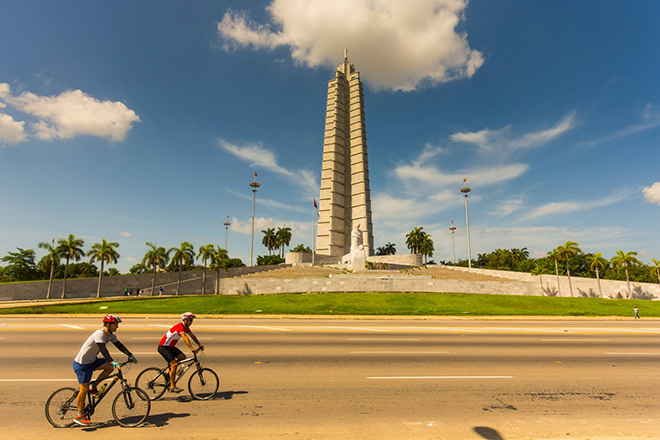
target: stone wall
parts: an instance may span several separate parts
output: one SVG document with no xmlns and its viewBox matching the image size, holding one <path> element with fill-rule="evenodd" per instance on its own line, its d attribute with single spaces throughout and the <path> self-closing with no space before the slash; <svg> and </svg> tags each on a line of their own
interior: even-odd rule
<svg viewBox="0 0 660 440">
<path fill-rule="evenodd" d="M 135 295 L 140 288 L 140 296 L 151 295 L 152 274 L 141 274 L 139 275 L 126 275 L 103 278 L 101 297 L 111 297 L 124 295 L 124 289 L 132 289 Z M 48 281 L 41 281 L 37 282 L 0 284 L 0 301 L 27 300 L 45 299 L 48 291 Z M 98 278 L 94 278 L 67 279 L 66 286 L 66 298 L 87 298 L 97 296 Z M 181 272 L 181 294 L 202 294 L 202 270 Z M 156 273 L 156 295 L 162 285 L 165 295 L 176 294 L 179 272 L 173 273 Z M 270 270 L 276 268 L 287 267 L 287 265 L 278 265 L 274 266 L 265 266 L 234 268 L 220 271 L 220 278 L 237 276 Z M 214 271 L 206 270 L 206 294 L 215 293 L 216 275 Z M 56 299 L 61 298 L 63 280 L 54 280 L 52 284 L 51 297 Z"/>
</svg>

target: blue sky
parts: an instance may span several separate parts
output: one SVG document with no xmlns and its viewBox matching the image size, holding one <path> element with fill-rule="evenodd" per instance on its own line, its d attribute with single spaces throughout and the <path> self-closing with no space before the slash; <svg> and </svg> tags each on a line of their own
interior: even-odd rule
<svg viewBox="0 0 660 440">
<path fill-rule="evenodd" d="M 262 185 L 257 194 L 255 255 L 268 253 L 261 245 L 261 229 L 286 225 L 293 230 L 292 244 L 311 245 L 312 201 L 319 193 L 327 85 L 346 48 L 364 82 L 375 244 L 395 243 L 399 253 L 405 252 L 405 233 L 422 225 L 436 243 L 435 261 L 452 259 L 450 223 L 454 219 L 457 257 L 466 258 L 464 202 L 459 191 L 464 177 L 472 188 L 469 203 L 472 256 L 499 248 L 526 247 L 536 257 L 569 240 L 579 242 L 583 250 L 612 257 L 617 249 L 639 252 L 640 259 L 659 258 L 658 223 L 660 211 L 660 88 L 659 3 L 652 1 L 492 1 L 430 0 L 242 1 L 36 2 L 3 2 L 0 25 L 0 255 L 19 247 L 37 249 L 37 243 L 73 234 L 85 239 L 86 248 L 104 238 L 121 243 L 119 269 L 124 272 L 143 258 L 147 241 L 169 248 L 188 240 L 197 247 L 209 243 L 224 245 L 226 215 L 233 221 L 228 236 L 229 255 L 249 261 L 251 195 L 249 184 L 255 170 Z"/>
</svg>

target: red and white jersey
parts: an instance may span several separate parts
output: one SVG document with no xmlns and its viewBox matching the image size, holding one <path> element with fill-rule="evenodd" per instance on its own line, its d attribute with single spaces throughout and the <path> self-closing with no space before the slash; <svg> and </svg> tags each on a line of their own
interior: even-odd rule
<svg viewBox="0 0 660 440">
<path fill-rule="evenodd" d="M 165 335 L 161 340 L 159 344 L 161 346 L 165 346 L 174 347 L 181 338 L 181 333 L 191 333 L 190 327 L 185 326 L 184 322 L 180 322 L 172 327 Z"/>
</svg>

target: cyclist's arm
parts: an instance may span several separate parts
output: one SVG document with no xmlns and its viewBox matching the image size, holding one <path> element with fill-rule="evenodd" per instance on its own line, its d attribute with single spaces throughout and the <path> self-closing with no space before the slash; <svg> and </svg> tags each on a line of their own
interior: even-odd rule
<svg viewBox="0 0 660 440">
<path fill-rule="evenodd" d="M 194 349 L 192 346 L 188 337 L 185 333 L 181 333 L 181 336 L 185 343 L 189 348 L 192 351 L 194 351 Z M 192 333 L 191 334 L 192 336 Z"/>
<path fill-rule="evenodd" d="M 105 343 L 98 343 L 97 341 L 97 346 L 99 350 L 102 355 L 108 362 L 112 362 L 114 361 L 108 351 Z"/>
<path fill-rule="evenodd" d="M 203 346 L 199 341 L 195 335 L 191 332 L 190 331 L 190 335 L 194 341 L 195 341 L 199 348 L 203 349 Z"/>
<path fill-rule="evenodd" d="M 116 342 L 113 342 L 116 348 L 129 357 L 132 357 L 133 355 L 121 342 L 117 340 Z"/>
</svg>

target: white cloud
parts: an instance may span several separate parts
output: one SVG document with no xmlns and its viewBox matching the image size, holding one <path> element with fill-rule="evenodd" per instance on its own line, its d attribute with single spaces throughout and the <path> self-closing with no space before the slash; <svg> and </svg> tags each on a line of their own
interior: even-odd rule
<svg viewBox="0 0 660 440">
<path fill-rule="evenodd" d="M 124 260 L 128 262 L 134 263 L 135 262 L 139 261 L 139 260 L 133 257 L 126 257 Z"/>
<path fill-rule="evenodd" d="M 292 233 L 299 232 L 307 230 L 311 230 L 311 223 L 290 222 L 276 221 L 271 218 L 255 217 L 254 236 L 255 240 L 255 244 L 260 243 L 263 235 L 260 231 L 270 228 L 274 228 L 276 229 L 285 226 L 291 228 Z M 251 218 L 243 222 L 234 217 L 231 223 L 230 230 L 242 234 L 247 235 L 251 234 L 252 227 Z"/>
<path fill-rule="evenodd" d="M 515 199 L 505 200 L 496 205 L 494 210 L 488 213 L 492 215 L 500 217 L 505 217 L 509 215 L 518 210 L 522 209 L 524 203 L 522 198 Z"/>
<path fill-rule="evenodd" d="M 80 90 L 68 90 L 57 96 L 39 96 L 29 92 L 24 92 L 17 96 L 11 96 L 9 85 L 5 83 L 0 85 L 0 98 L 7 104 L 20 111 L 40 119 L 31 125 L 36 137 L 45 140 L 72 138 L 79 135 L 88 135 L 104 137 L 116 142 L 123 141 L 134 122 L 140 122 L 138 115 L 123 103 L 106 100 L 102 101 L 86 94 Z"/>
<path fill-rule="evenodd" d="M 634 124 L 623 128 L 601 138 L 580 142 L 577 146 L 591 146 L 602 143 L 621 138 L 643 131 L 655 128 L 660 126 L 660 113 L 653 105 L 649 103 L 645 107 L 640 113 L 643 122 L 640 124 Z"/>
<path fill-rule="evenodd" d="M 563 117 L 551 128 L 535 132 L 532 132 L 516 137 L 511 134 L 512 129 L 511 125 L 495 130 L 486 129 L 475 132 L 455 133 L 450 136 L 450 139 L 455 142 L 467 143 L 475 145 L 483 152 L 503 154 L 509 154 L 515 151 L 527 149 L 546 144 L 575 127 L 578 125 L 574 111 Z"/>
<path fill-rule="evenodd" d="M 632 195 L 632 192 L 623 190 L 625 191 L 618 191 L 607 197 L 598 200 L 582 201 L 552 202 L 541 206 L 533 210 L 531 214 L 523 218 L 523 220 L 527 220 L 549 215 L 560 214 L 564 214 L 580 210 L 586 210 L 599 208 L 611 205 L 619 202 Z"/>
<path fill-rule="evenodd" d="M 130 237 L 131 235 L 131 233 L 127 232 L 119 232 L 119 236 L 120 235 L 124 237 Z"/>
<path fill-rule="evenodd" d="M 461 184 L 463 178 L 467 177 L 468 183 L 480 186 L 487 186 L 516 178 L 522 175 L 528 170 L 529 166 L 525 164 L 514 164 L 490 167 L 474 168 L 455 173 L 447 173 L 438 169 L 433 166 L 423 166 L 416 164 L 411 165 L 403 165 L 395 168 L 394 172 L 397 177 L 405 181 L 415 181 L 436 186 L 457 186 Z"/>
<path fill-rule="evenodd" d="M 306 170 L 298 170 L 290 171 L 278 165 L 276 153 L 266 148 L 260 143 L 252 143 L 244 145 L 239 145 L 231 143 L 221 138 L 217 140 L 220 148 L 232 154 L 238 158 L 249 163 L 252 167 L 263 168 L 282 175 L 298 184 L 302 184 L 305 194 L 310 197 L 317 196 L 320 190 L 320 186 L 317 181 L 313 172 Z"/>
<path fill-rule="evenodd" d="M 647 202 L 660 205 L 660 182 L 656 182 L 649 187 L 642 188 L 644 195 Z"/>
<path fill-rule="evenodd" d="M 217 26 L 218 32 L 225 42 L 225 49 L 245 47 L 271 50 L 281 46 L 290 47 L 292 59 L 298 63 L 312 67 L 336 67 L 344 49 L 350 49 L 349 59 L 356 63 L 363 79 L 376 89 L 385 89 L 411 91 L 425 86 L 473 76 L 475 72 L 485 62 L 482 53 L 469 47 L 466 33 L 458 33 L 455 28 L 463 18 L 467 0 L 429 0 L 410 2 L 395 0 L 335 0 L 331 1 L 305 0 L 273 0 L 267 8 L 272 23 L 260 24 L 250 20 L 247 12 L 229 10 Z"/>
<path fill-rule="evenodd" d="M 9 115 L 0 113 L 0 146 L 4 143 L 12 144 L 15 145 L 26 140 L 27 139 L 27 135 L 24 129 L 25 122 L 21 121 L 16 121 Z"/>
</svg>

